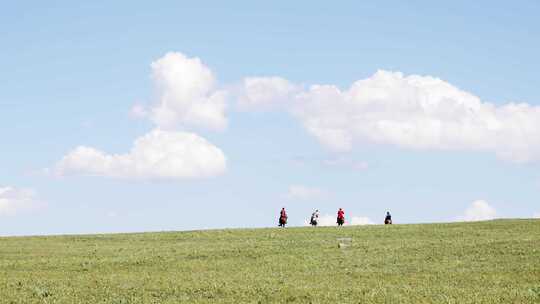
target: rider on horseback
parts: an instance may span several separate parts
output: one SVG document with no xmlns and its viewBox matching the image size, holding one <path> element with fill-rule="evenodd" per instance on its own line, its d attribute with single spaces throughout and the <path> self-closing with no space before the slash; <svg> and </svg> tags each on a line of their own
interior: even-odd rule
<svg viewBox="0 0 540 304">
<path fill-rule="evenodd" d="M 282 208 L 280 213 L 279 222 L 279 227 L 285 227 L 285 226 L 287 222 L 287 217 L 288 219 L 285 209 L 286 208 Z"/>
<path fill-rule="evenodd" d="M 384 222 L 385 226 L 387 224 L 392 224 L 392 219 L 389 211 L 388 213 L 387 211 L 386 216 Z"/>
<path fill-rule="evenodd" d="M 316 212 L 313 212 L 311 216 L 310 223 L 313 226 L 317 226 L 318 222 L 319 215 L 319 211 L 317 210 L 314 211 Z"/>
<path fill-rule="evenodd" d="M 344 222 L 345 222 L 345 218 L 343 209 L 341 208 L 339 208 L 337 215 L 337 222 L 338 226 L 343 226 Z"/>
</svg>

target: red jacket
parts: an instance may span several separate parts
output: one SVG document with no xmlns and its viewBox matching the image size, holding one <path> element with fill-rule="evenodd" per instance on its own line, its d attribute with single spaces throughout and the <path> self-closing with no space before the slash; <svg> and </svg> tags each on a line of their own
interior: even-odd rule
<svg viewBox="0 0 540 304">
<path fill-rule="evenodd" d="M 338 219 L 344 219 L 344 212 L 343 210 L 339 210 L 337 215 Z"/>
</svg>

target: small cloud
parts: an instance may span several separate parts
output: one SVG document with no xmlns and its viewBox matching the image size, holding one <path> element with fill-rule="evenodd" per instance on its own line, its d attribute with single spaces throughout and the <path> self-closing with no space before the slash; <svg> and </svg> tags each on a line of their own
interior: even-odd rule
<svg viewBox="0 0 540 304">
<path fill-rule="evenodd" d="M 359 217 L 353 216 L 350 221 L 350 225 L 371 225 L 375 224 L 372 220 L 367 217 Z"/>
<path fill-rule="evenodd" d="M 464 216 L 458 217 L 458 220 L 467 221 L 481 221 L 494 219 L 496 216 L 496 210 L 485 201 L 483 200 L 477 200 L 472 203 L 465 211 Z"/>
<path fill-rule="evenodd" d="M 375 224 L 371 219 L 367 217 L 357 216 L 352 216 L 349 221 L 346 217 L 345 224 L 346 226 L 357 225 L 373 225 Z M 318 225 L 319 226 L 337 226 L 337 215 L 324 214 L 324 215 L 319 216 Z M 310 225 L 309 220 L 305 220 L 304 223 L 305 227 Z"/>
<path fill-rule="evenodd" d="M 114 218 L 118 216 L 118 214 L 114 211 L 110 211 L 106 213 L 106 216 L 110 218 Z"/>
<path fill-rule="evenodd" d="M 365 170 L 369 168 L 369 164 L 367 162 L 361 161 L 359 162 L 354 162 L 352 167 L 357 170 Z"/>
<path fill-rule="evenodd" d="M 343 157 L 338 157 L 336 158 L 326 159 L 322 161 L 323 165 L 331 167 L 344 167 L 349 168 L 355 170 L 361 171 L 365 170 L 369 168 L 369 164 L 367 162 L 363 161 L 358 161 L 350 159 Z"/>
<path fill-rule="evenodd" d="M 315 200 L 323 198 L 329 195 L 328 194 L 327 191 L 319 188 L 303 186 L 304 185 L 291 185 L 288 190 L 286 197 L 291 200 Z"/>
<path fill-rule="evenodd" d="M 304 166 L 308 163 L 308 159 L 306 157 L 302 156 L 295 156 L 290 159 L 291 163 L 296 166 Z"/>
<path fill-rule="evenodd" d="M 533 214 L 533 218 L 540 218 L 540 212 L 535 213 Z"/>
<path fill-rule="evenodd" d="M 129 112 L 129 117 L 133 119 L 140 119 L 145 118 L 148 116 L 148 112 L 146 108 L 142 105 L 140 104 L 137 104 L 133 105 Z"/>
<path fill-rule="evenodd" d="M 8 186 L 6 187 L 0 187 L 0 216 L 12 216 L 16 215 L 20 213 L 28 212 L 44 207 L 44 203 L 37 199 L 37 195 L 32 189 L 28 189 L 18 188 Z"/>
<path fill-rule="evenodd" d="M 296 93 L 300 91 L 300 87 L 281 77 L 248 77 L 244 79 L 242 87 L 240 90 L 241 92 L 238 97 L 238 105 L 240 109 L 259 110 L 269 110 L 281 107 L 290 103 Z"/>
<path fill-rule="evenodd" d="M 94 123 L 92 120 L 86 119 L 88 120 L 84 120 L 81 124 L 81 127 L 84 129 L 89 129 L 93 128 L 95 124 Z"/>
</svg>

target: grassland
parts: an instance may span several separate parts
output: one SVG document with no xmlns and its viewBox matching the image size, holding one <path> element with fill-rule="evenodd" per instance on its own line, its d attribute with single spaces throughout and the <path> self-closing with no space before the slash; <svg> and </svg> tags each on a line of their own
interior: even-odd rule
<svg viewBox="0 0 540 304">
<path fill-rule="evenodd" d="M 499 220 L 487 222 L 411 225 L 267 229 L 248 229 L 103 235 L 0 238 L 0 303 L 267 303 L 278 302 L 317 303 L 540 303 L 540 220 Z M 351 246 L 339 248 L 337 238 L 352 238 Z"/>
</svg>

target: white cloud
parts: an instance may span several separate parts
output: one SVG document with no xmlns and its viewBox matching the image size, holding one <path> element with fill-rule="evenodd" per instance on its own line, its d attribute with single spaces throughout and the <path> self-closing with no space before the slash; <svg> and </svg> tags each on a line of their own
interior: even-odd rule
<svg viewBox="0 0 540 304">
<path fill-rule="evenodd" d="M 358 161 L 343 157 L 338 157 L 334 158 L 328 159 L 323 160 L 323 164 L 326 166 L 333 167 L 345 167 L 360 171 L 361 171 L 365 170 L 369 168 L 369 164 L 367 162 L 363 161 Z"/>
<path fill-rule="evenodd" d="M 350 221 L 350 225 L 371 225 L 375 224 L 371 219 L 367 217 L 363 217 L 353 216 Z"/>
<path fill-rule="evenodd" d="M 324 214 L 326 215 L 321 215 L 319 216 L 318 225 L 321 226 L 337 226 L 337 217 L 332 215 Z"/>
<path fill-rule="evenodd" d="M 156 87 L 157 102 L 149 108 L 136 103 L 128 114 L 133 118 L 150 118 L 158 127 L 147 134 L 135 140 L 133 148 L 127 154 L 108 154 L 92 147 L 80 146 L 71 151 L 58 162 L 53 170 L 48 170 L 60 175 L 80 174 L 135 179 L 174 179 L 207 177 L 219 175 L 226 170 L 226 158 L 221 150 L 196 134 L 183 131 L 175 131 L 176 127 L 184 130 L 189 127 L 202 127 L 218 130 L 224 129 L 227 124 L 225 114 L 226 102 L 226 91 L 216 90 L 213 72 L 197 58 L 190 58 L 181 53 L 170 52 L 151 64 L 152 70 L 152 78 Z"/>
<path fill-rule="evenodd" d="M 540 218 L 540 212 L 535 213 L 533 214 L 533 218 Z"/>
<path fill-rule="evenodd" d="M 151 110 L 150 116 L 153 122 L 162 128 L 169 129 L 177 127 L 193 126 L 221 130 L 227 126 L 227 120 L 225 116 L 226 102 L 226 92 L 215 89 L 215 80 L 212 71 L 197 58 L 190 58 L 181 53 L 171 52 L 151 64 L 152 70 L 152 75 L 157 91 L 158 102 Z"/>
<path fill-rule="evenodd" d="M 133 105 L 129 112 L 129 116 L 134 119 L 140 119 L 145 118 L 148 116 L 148 112 L 146 108 L 142 105 L 140 104 L 137 104 Z"/>
<path fill-rule="evenodd" d="M 287 80 L 279 77 L 248 77 L 243 80 L 243 86 L 238 101 L 240 108 L 249 109 L 271 109 L 285 105 L 291 101 L 294 93 L 299 91 L 299 87 L 291 83 Z"/>
<path fill-rule="evenodd" d="M 305 90 L 296 92 L 289 103 L 289 111 L 302 122 L 307 131 L 313 135 L 324 145 L 336 151 L 349 151 L 357 144 L 369 143 L 391 145 L 411 149 L 492 151 L 500 158 L 516 162 L 540 160 L 540 107 L 522 103 L 510 103 L 500 106 L 481 101 L 477 96 L 461 90 L 442 80 L 430 76 L 404 75 L 398 72 L 378 71 L 369 78 L 357 81 L 347 90 L 343 90 L 333 85 L 314 85 Z M 266 85 L 261 90 L 261 105 L 273 99 L 265 96 L 284 96 L 281 89 L 275 89 L 275 93 L 270 92 L 274 86 Z M 250 104 L 254 105 L 258 104 L 255 92 L 250 92 Z"/>
<path fill-rule="evenodd" d="M 348 221 L 346 217 L 345 226 L 356 225 L 371 225 L 375 224 L 372 220 L 367 217 L 358 216 L 354 216 L 349 219 Z M 319 226 L 337 226 L 337 215 L 333 215 L 325 214 L 319 216 L 318 225 Z M 307 220 L 303 222 L 305 226 L 309 226 L 310 224 L 308 220 Z"/>
<path fill-rule="evenodd" d="M 12 187 L 0 187 L 0 216 L 13 216 L 18 214 L 24 212 L 35 210 L 44 206 L 44 203 L 38 200 L 37 196 L 33 190 L 29 189 L 24 189 Z"/>
<path fill-rule="evenodd" d="M 286 197 L 291 200 L 314 200 L 321 199 L 327 196 L 329 194 L 324 190 L 319 188 L 303 186 L 304 185 L 291 185 L 288 190 Z"/>
<path fill-rule="evenodd" d="M 486 201 L 482 200 L 477 200 L 472 203 L 465 211 L 464 216 L 458 218 L 458 220 L 471 221 L 477 221 L 490 220 L 495 218 L 497 214 L 495 209 L 489 205 Z"/>
<path fill-rule="evenodd" d="M 78 174 L 93 175 L 122 178 L 145 179 L 159 179 L 194 178 L 215 176 L 224 172 L 226 167 L 226 159 L 221 150 L 203 138 L 193 133 L 166 131 L 156 129 L 135 140 L 134 145 L 128 154 L 109 154 L 90 147 L 80 146 L 69 153 L 56 165 L 55 172 L 60 175 Z"/>
</svg>

